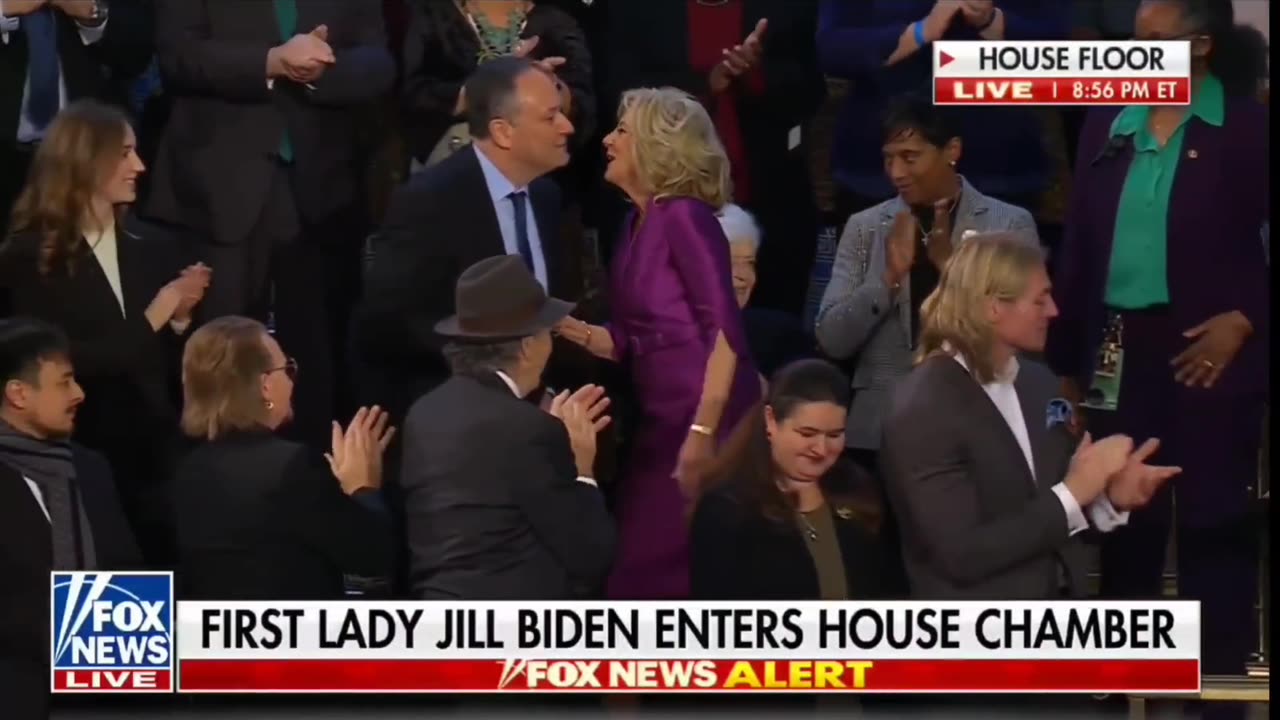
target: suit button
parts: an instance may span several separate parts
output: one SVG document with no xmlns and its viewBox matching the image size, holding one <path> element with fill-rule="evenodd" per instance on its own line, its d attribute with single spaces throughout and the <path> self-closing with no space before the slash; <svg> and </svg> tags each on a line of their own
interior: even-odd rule
<svg viewBox="0 0 1280 720">
<path fill-rule="evenodd" d="M 873 315 L 878 315 L 880 311 L 880 310 L 878 306 L 879 305 L 873 304 L 871 309 Z"/>
</svg>

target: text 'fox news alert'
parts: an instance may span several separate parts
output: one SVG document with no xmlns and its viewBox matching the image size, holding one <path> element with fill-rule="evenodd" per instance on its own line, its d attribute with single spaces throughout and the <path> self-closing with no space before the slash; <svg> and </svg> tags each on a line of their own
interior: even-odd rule
<svg viewBox="0 0 1280 720">
<path fill-rule="evenodd" d="M 51 649 L 52 667 L 51 688 L 53 692 L 169 693 L 173 691 L 173 630 L 174 608 L 172 573 L 97 573 L 51 573 Z"/>
<path fill-rule="evenodd" d="M 940 41 L 932 46 L 934 75 L 933 92 L 935 105 L 1189 105 L 1191 90 L 1190 41 L 1176 41 Z"/>
</svg>

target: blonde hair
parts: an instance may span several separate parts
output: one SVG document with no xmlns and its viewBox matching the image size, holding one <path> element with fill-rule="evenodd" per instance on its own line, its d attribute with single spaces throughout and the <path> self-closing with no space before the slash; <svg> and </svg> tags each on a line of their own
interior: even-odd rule
<svg viewBox="0 0 1280 720">
<path fill-rule="evenodd" d="M 225 316 L 214 320 L 195 331 L 185 345 L 182 361 L 183 406 L 181 425 L 185 434 L 192 437 L 214 440 L 232 430 L 248 430 L 264 425 L 267 409 L 262 397 L 261 376 L 271 369 L 272 359 L 264 341 L 267 335 L 266 328 L 258 321 L 238 316 Z"/>
<path fill-rule="evenodd" d="M 92 256 L 81 232 L 81 223 L 102 183 L 119 163 L 127 134 L 128 119 L 119 109 L 93 100 L 81 100 L 68 105 L 57 114 L 35 152 L 24 188 L 17 198 L 11 211 L 9 233 L 35 232 L 41 235 L 36 270 L 43 275 L 54 273 L 73 275 L 79 261 Z"/>
<path fill-rule="evenodd" d="M 619 119 L 628 116 L 628 130 L 634 141 L 634 156 L 638 178 L 643 188 L 655 198 L 678 196 L 702 200 L 718 210 L 730 202 L 732 194 L 729 159 L 707 111 L 693 96 L 674 88 L 641 88 L 624 92 L 619 107 Z"/>
<path fill-rule="evenodd" d="M 942 271 L 937 288 L 923 301 L 920 311 L 921 328 L 917 363 L 937 353 L 956 352 L 963 357 L 975 378 L 985 385 L 996 380 L 996 369 L 993 365 L 992 354 L 995 339 L 987 313 L 987 300 L 1013 301 L 1024 293 L 1034 272 L 1044 267 L 1044 254 L 1040 246 L 1011 233 L 1000 232 L 976 235 L 967 240 L 956 249 Z"/>
</svg>

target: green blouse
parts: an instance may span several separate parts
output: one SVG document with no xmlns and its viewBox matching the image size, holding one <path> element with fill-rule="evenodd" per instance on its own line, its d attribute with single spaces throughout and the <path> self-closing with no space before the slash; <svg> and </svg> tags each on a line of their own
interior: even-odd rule
<svg viewBox="0 0 1280 720">
<path fill-rule="evenodd" d="M 1202 81 L 1185 116 L 1164 147 L 1160 146 L 1149 130 L 1149 106 L 1130 106 L 1119 112 L 1111 127 L 1111 137 L 1131 136 L 1134 152 L 1118 205 L 1105 297 L 1106 304 L 1117 309 L 1138 309 L 1169 303 L 1169 292 L 1167 278 L 1167 231 L 1170 194 L 1182 151 L 1186 124 L 1193 116 L 1210 125 L 1221 126 L 1224 118 L 1224 93 L 1222 83 L 1213 76 L 1206 76 Z"/>
</svg>

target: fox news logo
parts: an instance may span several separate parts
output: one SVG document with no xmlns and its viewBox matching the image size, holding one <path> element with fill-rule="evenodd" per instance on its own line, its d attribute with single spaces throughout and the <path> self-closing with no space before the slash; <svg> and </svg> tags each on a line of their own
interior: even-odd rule
<svg viewBox="0 0 1280 720">
<path fill-rule="evenodd" d="M 51 576 L 51 647 L 53 692 L 171 692 L 173 687 L 173 592 L 172 573 L 54 572 Z"/>
</svg>

